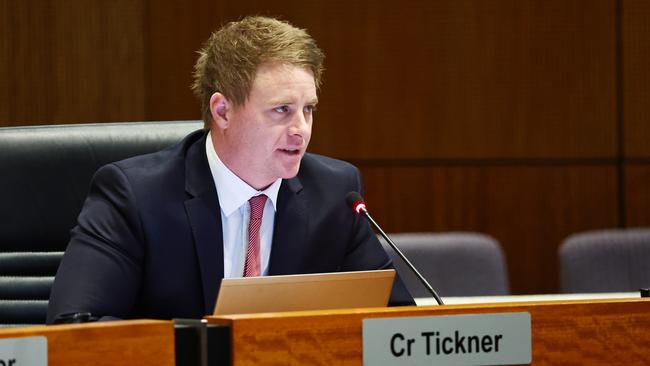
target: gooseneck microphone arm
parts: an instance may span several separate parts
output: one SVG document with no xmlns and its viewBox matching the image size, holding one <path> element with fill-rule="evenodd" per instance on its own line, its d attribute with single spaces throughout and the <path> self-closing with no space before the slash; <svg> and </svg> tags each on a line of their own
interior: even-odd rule
<svg viewBox="0 0 650 366">
<path fill-rule="evenodd" d="M 346 201 L 353 210 L 359 214 L 363 214 L 376 229 L 380 234 L 407 265 L 411 271 L 415 274 L 420 281 L 428 290 L 439 305 L 443 305 L 444 303 L 437 293 L 424 277 L 420 273 L 417 269 L 388 236 L 370 215 L 366 208 L 365 203 L 361 195 L 357 192 L 349 192 L 346 196 Z"/>
</svg>

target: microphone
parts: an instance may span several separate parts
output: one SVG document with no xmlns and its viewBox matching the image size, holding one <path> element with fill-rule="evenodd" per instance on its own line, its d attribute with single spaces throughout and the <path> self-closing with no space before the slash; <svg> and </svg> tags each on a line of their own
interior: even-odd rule
<svg viewBox="0 0 650 366">
<path fill-rule="evenodd" d="M 366 208 L 365 202 L 362 197 L 358 192 L 349 192 L 346 196 L 346 203 L 358 214 L 363 214 L 378 231 L 391 247 L 407 265 L 411 271 L 415 274 L 420 281 L 429 291 L 440 306 L 444 304 L 442 300 L 433 288 L 401 251 L 381 228 L 370 215 Z"/>
</svg>

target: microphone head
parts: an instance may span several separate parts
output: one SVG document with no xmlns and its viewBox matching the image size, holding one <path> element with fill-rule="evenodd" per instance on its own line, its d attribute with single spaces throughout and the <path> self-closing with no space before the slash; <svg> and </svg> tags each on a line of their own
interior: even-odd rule
<svg viewBox="0 0 650 366">
<path fill-rule="evenodd" d="M 353 192 L 349 192 L 346 196 L 346 201 L 349 206 L 355 211 L 358 213 L 362 212 L 360 211 L 365 211 L 366 206 L 362 196 L 357 192 L 351 191 Z"/>
</svg>

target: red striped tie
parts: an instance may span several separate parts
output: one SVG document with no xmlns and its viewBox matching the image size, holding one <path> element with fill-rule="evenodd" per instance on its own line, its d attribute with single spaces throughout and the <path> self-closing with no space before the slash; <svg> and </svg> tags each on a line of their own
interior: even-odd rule
<svg viewBox="0 0 650 366">
<path fill-rule="evenodd" d="M 262 223 L 262 219 L 265 203 L 267 199 L 267 195 L 259 195 L 249 199 L 250 211 L 250 218 L 248 230 L 248 245 L 244 269 L 244 276 L 246 277 L 261 276 L 260 244 L 260 240 L 259 231 Z"/>
</svg>

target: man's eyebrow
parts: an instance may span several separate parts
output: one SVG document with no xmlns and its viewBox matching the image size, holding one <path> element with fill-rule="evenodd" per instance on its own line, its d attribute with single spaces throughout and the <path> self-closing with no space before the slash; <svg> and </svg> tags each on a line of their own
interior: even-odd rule
<svg viewBox="0 0 650 366">
<path fill-rule="evenodd" d="M 271 99 L 267 102 L 272 105 L 289 104 L 293 104 L 293 101 L 289 98 L 278 98 L 274 99 Z"/>
<path fill-rule="evenodd" d="M 275 99 L 271 99 L 268 103 L 272 105 L 290 105 L 295 104 L 295 101 L 289 98 L 279 98 Z M 318 98 L 315 98 L 310 100 L 307 104 L 310 104 L 314 105 L 318 103 Z"/>
</svg>

